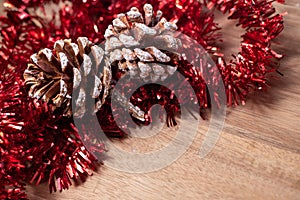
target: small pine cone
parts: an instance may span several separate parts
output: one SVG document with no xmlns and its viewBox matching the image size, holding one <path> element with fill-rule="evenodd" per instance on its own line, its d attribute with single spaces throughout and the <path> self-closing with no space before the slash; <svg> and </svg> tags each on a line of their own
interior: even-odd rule
<svg viewBox="0 0 300 200">
<path fill-rule="evenodd" d="M 30 87 L 29 92 L 29 96 L 39 99 L 41 99 L 53 105 L 53 110 L 61 110 L 64 116 L 82 117 L 89 110 L 93 112 L 99 110 L 108 95 L 110 86 L 111 74 L 110 66 L 103 64 L 104 60 L 104 53 L 103 49 L 93 44 L 85 37 L 79 37 L 76 43 L 72 43 L 71 40 L 59 40 L 55 42 L 53 51 L 46 48 L 31 56 L 32 63 L 30 63 L 24 73 L 25 84 Z M 86 103 L 87 95 L 91 95 L 96 104 L 91 107 Z M 76 110 L 72 112 L 72 97 L 75 104 Z M 93 84 L 89 89 L 86 84 Z"/>
<path fill-rule="evenodd" d="M 174 32 L 178 27 L 164 18 L 162 18 L 162 11 L 157 11 L 154 17 L 153 7 L 149 4 L 145 4 L 144 9 L 145 14 L 144 18 L 136 7 L 132 7 L 130 11 L 125 14 L 121 13 L 113 20 L 112 25 L 109 25 L 104 35 L 106 39 L 105 48 L 105 53 L 109 59 L 112 69 L 118 69 L 124 73 L 128 71 L 131 78 L 138 78 L 145 81 L 150 80 L 154 82 L 158 80 L 163 80 L 174 73 L 177 68 L 176 64 L 179 56 L 176 52 L 181 45 L 181 41 L 173 36 Z"/>
</svg>

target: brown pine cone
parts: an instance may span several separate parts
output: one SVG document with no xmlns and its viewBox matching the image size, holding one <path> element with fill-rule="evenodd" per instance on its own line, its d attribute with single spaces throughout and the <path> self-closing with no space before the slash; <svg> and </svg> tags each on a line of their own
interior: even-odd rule
<svg viewBox="0 0 300 200">
<path fill-rule="evenodd" d="M 72 116 L 72 97 L 75 104 L 76 109 L 73 113 L 75 117 L 82 117 L 90 108 L 92 112 L 99 110 L 108 95 L 110 86 L 111 74 L 110 66 L 105 64 L 104 63 L 104 51 L 99 47 L 92 44 L 86 37 L 81 37 L 77 39 L 77 43 L 72 43 L 71 40 L 59 40 L 55 43 L 53 51 L 46 48 L 31 56 L 32 63 L 30 63 L 24 73 L 25 84 L 30 87 L 29 96 L 39 99 L 41 99 L 53 105 L 53 110 L 61 110 L 65 116 Z M 86 103 L 87 95 L 91 95 L 94 101 L 91 107 Z M 87 87 L 87 84 L 92 84 L 92 87 Z"/>
<path fill-rule="evenodd" d="M 177 27 L 174 23 L 169 22 L 164 18 L 162 18 L 162 11 L 157 11 L 154 17 L 153 7 L 149 4 L 145 4 L 144 9 L 145 14 L 144 18 L 136 7 L 132 7 L 130 11 L 125 14 L 118 14 L 106 31 L 104 35 L 106 39 L 105 46 L 105 53 L 108 57 L 112 68 L 116 68 L 125 73 L 128 71 L 131 78 L 138 78 L 145 81 L 150 80 L 154 82 L 158 80 L 163 80 L 174 73 L 177 69 L 176 65 L 178 58 L 177 50 L 181 45 L 181 41 L 173 36 L 173 34 Z"/>
</svg>

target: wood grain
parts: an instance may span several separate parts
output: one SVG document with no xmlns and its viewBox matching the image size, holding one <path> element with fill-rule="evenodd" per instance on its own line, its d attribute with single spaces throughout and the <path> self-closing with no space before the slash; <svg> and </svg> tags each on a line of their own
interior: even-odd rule
<svg viewBox="0 0 300 200">
<path fill-rule="evenodd" d="M 61 193 L 49 194 L 46 184 L 35 187 L 27 186 L 30 199 L 47 199 L 52 200 L 67 199 L 74 200 L 79 199 L 83 200 L 94 199 L 233 199 L 272 199 L 293 200 L 300 199 L 300 88 L 299 84 L 300 42 L 299 30 L 300 26 L 300 0 L 292 0 L 283 5 L 275 5 L 281 13 L 287 10 L 289 14 L 285 17 L 285 30 L 276 41 L 278 44 L 274 46 L 278 51 L 286 55 L 280 69 L 284 76 L 273 79 L 267 92 L 256 92 L 249 97 L 246 105 L 228 109 L 225 126 L 215 147 L 205 158 L 201 159 L 198 154 L 209 122 L 203 121 L 194 142 L 181 157 L 170 165 L 158 171 L 138 174 L 121 172 L 110 168 L 105 165 L 100 169 L 100 173 L 96 173 L 80 186 L 74 186 L 70 189 Z M 125 149 L 133 149 L 143 152 L 155 150 L 168 143 L 172 138 L 172 130 L 164 129 L 159 135 L 145 139 L 129 138 L 115 144 Z M 224 46 L 226 52 L 236 52 L 240 38 L 238 36 L 242 32 L 237 28 L 232 29 L 234 23 L 218 18 L 224 29 L 223 32 L 226 39 Z"/>
</svg>

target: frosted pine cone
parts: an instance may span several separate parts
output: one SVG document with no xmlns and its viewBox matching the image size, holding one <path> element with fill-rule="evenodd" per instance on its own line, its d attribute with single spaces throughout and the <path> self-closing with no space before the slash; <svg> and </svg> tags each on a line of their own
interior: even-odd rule
<svg viewBox="0 0 300 200">
<path fill-rule="evenodd" d="M 108 95 L 109 91 L 111 76 L 111 71 L 109 65 L 104 64 L 104 51 L 99 47 L 92 44 L 86 37 L 79 37 L 76 43 L 72 43 L 71 40 L 59 40 L 55 43 L 54 48 L 55 55 L 51 50 L 46 48 L 31 56 L 32 63 L 30 63 L 24 73 L 25 84 L 30 87 L 29 96 L 39 99 L 41 99 L 53 105 L 53 110 L 60 109 L 65 116 L 72 116 L 72 98 L 74 99 L 73 103 L 75 103 L 76 109 L 73 113 L 75 117 L 82 117 L 88 110 L 95 111 L 99 110 Z M 90 108 L 86 101 L 87 95 L 91 95 L 94 100 Z M 87 87 L 87 83 L 92 84 L 92 87 Z"/>
<path fill-rule="evenodd" d="M 112 68 L 116 68 L 124 72 L 129 72 L 131 78 L 138 78 L 146 81 L 150 80 L 152 81 L 163 80 L 174 73 L 177 69 L 176 65 L 178 58 L 176 51 L 181 45 L 180 40 L 175 38 L 173 34 L 177 27 L 174 23 L 169 22 L 164 18 L 162 18 L 162 11 L 157 11 L 154 17 L 153 7 L 149 4 L 145 4 L 144 9 L 145 14 L 144 18 L 136 7 L 132 7 L 130 11 L 125 14 L 121 13 L 117 17 L 107 29 L 105 33 L 106 42 L 105 45 L 105 53 L 108 57 Z"/>
</svg>

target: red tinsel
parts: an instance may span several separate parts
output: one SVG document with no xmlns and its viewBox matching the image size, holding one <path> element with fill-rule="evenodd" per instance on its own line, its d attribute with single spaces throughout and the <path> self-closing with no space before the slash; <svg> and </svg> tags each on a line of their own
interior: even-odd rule
<svg viewBox="0 0 300 200">
<path fill-rule="evenodd" d="M 1 189 L 1 199 L 5 198 L 18 199 L 25 196 L 20 191 L 23 187 L 23 181 L 29 181 L 36 184 L 47 179 L 49 183 L 50 191 L 56 191 L 56 186 L 60 190 L 68 188 L 71 183 L 70 179 L 78 180 L 78 178 L 82 179 L 87 175 L 90 169 L 96 170 L 97 165 L 94 157 L 86 150 L 81 141 L 77 131 L 73 126 L 70 121 L 62 119 L 58 116 L 54 116 L 46 104 L 27 97 L 22 81 L 13 70 L 6 70 L 1 77 L 1 83 L 0 104 L 1 108 L 0 117 L 0 137 L 1 173 L 0 177 Z M 98 146 L 98 150 L 104 149 Z"/>
<path fill-rule="evenodd" d="M 219 82 L 224 81 L 228 105 L 244 103 L 247 95 L 252 90 L 261 89 L 265 87 L 267 83 L 266 75 L 277 70 L 276 60 L 283 57 L 270 49 L 271 41 L 283 30 L 283 20 L 282 15 L 276 14 L 271 1 L 265 0 L 238 0 L 226 1 L 214 0 L 201 2 L 194 0 L 166 0 L 162 1 L 152 0 L 133 1 L 129 0 L 121 1 L 116 0 L 90 1 L 74 0 L 71 5 L 67 0 L 59 11 L 59 20 L 53 14 L 51 19 L 45 17 L 45 12 L 50 9 L 48 3 L 59 4 L 59 0 L 29 0 L 25 1 L 13 0 L 6 0 L 4 4 L 6 16 L 0 17 L 1 36 L 0 53 L 0 199 L 17 199 L 26 198 L 24 191 L 24 182 L 29 181 L 37 183 L 47 180 L 51 192 L 68 188 L 71 183 L 70 179 L 83 179 L 89 173 L 89 169 L 95 170 L 97 166 L 96 159 L 88 150 L 101 152 L 105 150 L 102 144 L 98 145 L 93 144 L 84 147 L 81 140 L 95 136 L 84 127 L 76 127 L 85 133 L 85 138 L 80 137 L 71 120 L 53 114 L 45 103 L 28 98 L 24 85 L 22 75 L 32 54 L 43 48 L 51 48 L 56 40 L 70 38 L 74 40 L 80 36 L 85 36 L 95 43 L 103 42 L 103 33 L 116 14 L 127 11 L 133 6 L 140 8 L 146 3 L 152 4 L 155 10 L 160 9 L 168 20 L 176 22 L 180 32 L 184 33 L 192 38 L 205 48 L 214 59 L 222 76 L 212 76 L 213 83 L 217 86 Z M 213 9 L 218 9 L 225 14 L 229 12 L 229 19 L 237 20 L 237 24 L 244 28 L 246 33 L 242 35 L 241 48 L 231 61 L 225 61 L 217 45 L 220 37 L 219 28 L 214 21 Z M 169 117 L 169 125 L 175 125 L 174 116 L 181 110 L 175 99 L 169 98 L 172 94 L 171 89 L 156 85 L 150 90 L 139 89 L 131 98 L 132 102 L 146 111 L 156 102 L 166 107 Z M 182 59 L 179 63 L 178 71 L 186 77 L 195 91 L 201 108 L 208 108 L 210 103 L 205 81 L 197 71 L 193 70 L 193 65 Z M 103 129 L 110 137 L 121 137 L 125 134 L 116 124 L 112 116 L 109 104 L 105 104 L 99 112 L 98 119 Z M 211 98 L 218 103 L 218 97 Z M 124 127 L 129 126 L 128 122 L 124 122 Z M 215 74 L 214 70 L 206 73 Z"/>
<path fill-rule="evenodd" d="M 276 53 L 270 46 L 272 41 L 283 29 L 283 17 L 280 13 L 275 15 L 275 9 L 271 4 L 276 0 L 266 1 L 261 0 L 251 1 L 246 1 L 242 0 L 234 1 L 217 1 L 213 0 L 208 2 L 207 6 L 211 8 L 214 6 L 224 13 L 229 12 L 229 19 L 234 19 L 238 21 L 237 26 L 240 26 L 247 31 L 242 35 L 241 48 L 239 52 L 235 55 L 233 55 L 233 60 L 227 62 L 221 57 L 216 61 L 221 72 L 226 87 L 227 97 L 227 101 L 229 105 L 233 104 L 237 105 L 240 101 L 244 104 L 247 95 L 251 89 L 256 89 L 261 90 L 266 87 L 267 83 L 266 74 L 272 72 L 277 71 L 276 59 L 281 59 L 282 55 Z M 282 0 L 277 2 L 283 2 Z"/>
</svg>

